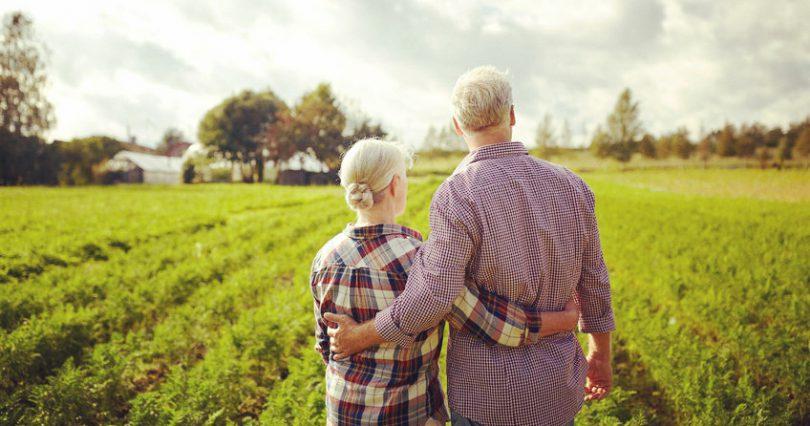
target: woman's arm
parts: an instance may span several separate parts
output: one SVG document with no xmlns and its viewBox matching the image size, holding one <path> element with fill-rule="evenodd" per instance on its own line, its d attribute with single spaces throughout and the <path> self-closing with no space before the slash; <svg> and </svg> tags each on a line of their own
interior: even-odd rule
<svg viewBox="0 0 810 426">
<path fill-rule="evenodd" d="M 322 317 L 320 309 L 320 305 L 316 299 L 314 302 L 314 313 L 316 322 L 315 333 L 316 341 L 315 350 L 319 352 L 322 356 L 324 364 L 328 364 L 330 354 L 329 345 L 330 347 L 329 337 L 327 333 L 327 325 Z"/>
<path fill-rule="evenodd" d="M 573 296 L 566 305 L 565 310 L 558 312 L 544 312 L 516 303 L 494 293 L 480 289 L 469 279 L 457 298 L 447 319 L 451 327 L 469 332 L 490 345 L 498 344 L 512 347 L 535 343 L 542 337 L 575 329 L 579 315 Z"/>
<path fill-rule="evenodd" d="M 481 294 L 476 290 L 462 290 L 459 300 L 454 306 L 448 318 L 452 326 L 470 331 L 489 344 L 502 344 L 508 346 L 517 346 L 534 343 L 541 337 L 575 329 L 580 312 L 573 298 L 565 305 L 565 310 L 558 312 L 539 312 L 511 302 L 499 296 L 490 294 L 480 299 L 474 295 Z M 373 319 L 359 324 L 347 315 L 327 313 L 323 314 L 326 320 L 338 326 L 327 330 L 329 350 L 337 361 L 347 358 L 353 354 L 388 341 L 378 332 Z M 465 310 L 469 312 L 477 311 L 482 323 L 477 323 L 470 314 L 465 314 Z M 502 320 L 503 312 L 508 312 Z"/>
</svg>

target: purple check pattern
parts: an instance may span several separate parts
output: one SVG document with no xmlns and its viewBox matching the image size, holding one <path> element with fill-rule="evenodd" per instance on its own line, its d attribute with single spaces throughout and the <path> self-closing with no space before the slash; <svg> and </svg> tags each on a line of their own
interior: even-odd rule
<svg viewBox="0 0 810 426">
<path fill-rule="evenodd" d="M 385 309 L 376 315 L 376 329 L 389 340 L 403 342 L 440 322 L 452 309 L 453 301 L 470 280 L 478 287 L 540 311 L 559 311 L 573 293 L 581 306 L 580 331 L 587 333 L 608 332 L 615 329 L 608 274 L 602 254 L 594 211 L 595 203 L 592 191 L 577 175 L 565 168 L 530 157 L 521 142 L 506 142 L 473 150 L 435 193 L 430 210 L 431 236 L 414 258 L 405 290 Z M 582 349 L 573 333 L 563 333 L 541 339 L 537 344 L 515 347 L 489 345 L 468 331 L 452 329 L 450 335 L 447 360 L 448 396 L 451 410 L 479 423 L 490 425 L 564 424 L 572 420 L 582 406 L 587 365 Z"/>
</svg>

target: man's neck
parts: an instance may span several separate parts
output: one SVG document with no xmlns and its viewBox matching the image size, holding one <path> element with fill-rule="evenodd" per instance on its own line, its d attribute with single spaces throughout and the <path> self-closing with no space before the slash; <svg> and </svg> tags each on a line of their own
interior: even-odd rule
<svg viewBox="0 0 810 426">
<path fill-rule="evenodd" d="M 475 132 L 476 133 L 465 134 L 464 139 L 470 151 L 473 151 L 482 147 L 511 141 L 512 134 L 511 127 L 504 129 L 498 128 L 487 131 Z"/>
</svg>

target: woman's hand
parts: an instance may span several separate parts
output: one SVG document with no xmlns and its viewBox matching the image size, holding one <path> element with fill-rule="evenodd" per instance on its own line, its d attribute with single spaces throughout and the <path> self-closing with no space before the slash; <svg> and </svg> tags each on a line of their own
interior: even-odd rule
<svg viewBox="0 0 810 426">
<path fill-rule="evenodd" d="M 566 313 L 567 325 L 567 329 L 571 331 L 575 331 L 579 320 L 580 314 L 580 308 L 574 296 L 572 296 L 569 300 L 564 307 L 564 312 Z"/>
<path fill-rule="evenodd" d="M 541 327 L 540 336 L 543 337 L 552 335 L 563 332 L 575 331 L 580 314 L 578 305 L 573 295 L 566 304 L 563 311 L 550 311 L 541 313 Z"/>
</svg>

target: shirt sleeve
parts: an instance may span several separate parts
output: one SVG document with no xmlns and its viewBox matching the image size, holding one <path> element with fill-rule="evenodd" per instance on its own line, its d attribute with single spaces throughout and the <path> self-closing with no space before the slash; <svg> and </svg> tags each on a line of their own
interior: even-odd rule
<svg viewBox="0 0 810 426">
<path fill-rule="evenodd" d="M 407 284 L 404 291 L 385 309 L 377 313 L 375 321 L 376 330 L 384 339 L 406 345 L 418 333 L 437 325 L 451 312 L 454 302 L 465 287 L 465 272 L 476 244 L 473 236 L 478 234 L 471 228 L 469 210 L 465 210 L 465 201 L 454 199 L 446 181 L 436 192 L 432 200 L 429 219 L 431 231 L 430 237 L 417 253 L 411 267 Z"/>
<path fill-rule="evenodd" d="M 541 323 L 541 312 L 535 309 L 518 304 L 483 288 L 479 289 L 474 281 L 468 279 L 454 303 L 447 319 L 450 325 L 456 329 L 465 330 L 490 345 L 498 344 L 512 347 L 535 343 L 540 339 Z"/>
<path fill-rule="evenodd" d="M 614 315 L 611 304 L 611 297 L 610 282 L 607 268 L 604 261 L 595 214 L 595 200 L 593 192 L 585 183 L 581 182 L 585 198 L 585 222 L 586 236 L 581 275 L 577 287 L 577 298 L 581 311 L 579 326 L 581 333 L 596 333 L 609 332 L 615 329 Z"/>
<path fill-rule="evenodd" d="M 316 323 L 315 330 L 315 335 L 316 339 L 315 350 L 321 354 L 324 364 L 328 364 L 330 353 L 330 346 L 329 337 L 327 333 L 327 326 L 322 317 L 319 304 L 316 300 L 314 303 L 314 311 Z"/>
<path fill-rule="evenodd" d="M 330 356 L 330 343 L 327 331 L 328 327 L 322 316 L 321 307 L 321 296 L 319 295 L 318 288 L 319 281 L 322 277 L 320 272 L 316 266 L 320 255 L 320 253 L 314 258 L 310 273 L 310 288 L 313 299 L 313 307 L 315 322 L 315 338 L 316 340 L 314 349 L 321 354 L 324 364 L 328 364 Z"/>
</svg>

